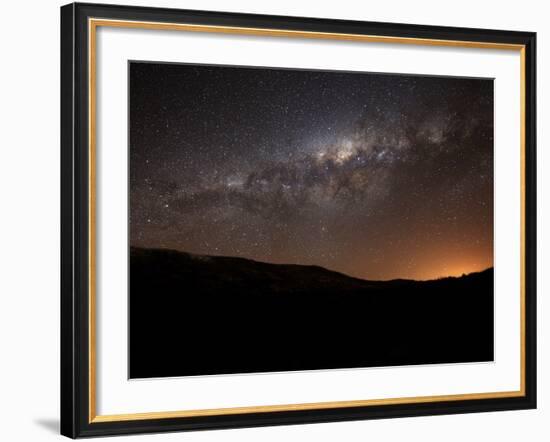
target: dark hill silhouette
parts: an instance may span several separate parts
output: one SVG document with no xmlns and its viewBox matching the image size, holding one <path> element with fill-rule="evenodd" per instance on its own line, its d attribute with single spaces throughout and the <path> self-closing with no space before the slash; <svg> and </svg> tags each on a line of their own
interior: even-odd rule
<svg viewBox="0 0 550 442">
<path fill-rule="evenodd" d="M 130 378 L 147 377 L 380 366 L 456 362 L 488 361 L 493 359 L 493 268 L 467 275 L 427 281 L 400 280 L 384 281 L 367 281 L 315 266 L 262 263 L 244 258 L 197 255 L 172 250 L 130 248 Z"/>
</svg>

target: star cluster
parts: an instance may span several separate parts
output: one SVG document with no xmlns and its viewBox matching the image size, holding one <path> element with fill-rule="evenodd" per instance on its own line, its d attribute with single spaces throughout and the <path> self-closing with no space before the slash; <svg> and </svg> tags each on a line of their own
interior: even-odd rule
<svg viewBox="0 0 550 442">
<path fill-rule="evenodd" d="M 244 257 L 275 263 L 314 264 L 366 279 L 414 278 L 421 279 L 466 273 L 493 265 L 493 80 L 460 78 L 132 62 L 130 68 L 130 240 L 132 245 L 176 249 L 195 253 Z"/>
</svg>

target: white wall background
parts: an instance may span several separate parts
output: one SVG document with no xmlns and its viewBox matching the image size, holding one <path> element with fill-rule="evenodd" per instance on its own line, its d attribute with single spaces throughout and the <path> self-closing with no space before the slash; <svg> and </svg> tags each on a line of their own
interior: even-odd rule
<svg viewBox="0 0 550 442">
<path fill-rule="evenodd" d="M 0 45 L 0 369 L 0 439 L 8 441 L 41 441 L 58 439 L 59 379 L 59 47 L 59 7 L 63 2 L 56 0 L 28 0 L 3 4 Z M 549 74 L 547 54 L 550 45 L 549 14 L 544 2 L 529 1 L 515 2 L 464 0 L 459 2 L 388 0 L 381 2 L 362 2 L 355 0 L 320 2 L 285 0 L 262 2 L 247 0 L 149 0 L 141 1 L 119 0 L 127 4 L 379 21 L 537 31 L 538 35 L 539 255 L 539 410 L 324 424 L 125 437 L 129 441 L 253 441 L 308 440 L 439 441 L 487 440 L 545 442 L 550 436 L 550 383 L 545 375 L 550 361 L 550 322 L 543 319 L 550 310 L 550 303 L 544 295 L 548 281 L 543 274 L 547 254 L 542 249 L 548 238 L 541 226 L 550 218 L 549 202 L 543 190 L 550 186 L 548 175 L 542 173 L 550 157 L 544 147 L 549 136 L 544 125 L 549 94 L 545 79 Z"/>
</svg>

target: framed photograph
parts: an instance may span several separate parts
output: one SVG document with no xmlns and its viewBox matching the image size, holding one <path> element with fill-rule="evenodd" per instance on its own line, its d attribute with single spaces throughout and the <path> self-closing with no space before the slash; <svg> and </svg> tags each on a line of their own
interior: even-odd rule
<svg viewBox="0 0 550 442">
<path fill-rule="evenodd" d="M 72 3 L 61 8 L 61 242 L 61 434 L 71 437 L 224 428 L 536 408 L 535 303 L 536 233 L 535 120 L 535 33 Z"/>
</svg>

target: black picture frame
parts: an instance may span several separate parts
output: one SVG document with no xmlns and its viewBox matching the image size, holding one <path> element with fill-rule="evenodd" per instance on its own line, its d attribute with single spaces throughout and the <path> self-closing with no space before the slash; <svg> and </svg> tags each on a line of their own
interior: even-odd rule
<svg viewBox="0 0 550 442">
<path fill-rule="evenodd" d="M 72 438 L 124 434 L 262 426 L 462 413 L 536 408 L 536 66 L 536 33 L 385 23 L 258 15 L 157 8 L 72 3 L 61 8 L 61 434 Z M 88 235 L 90 227 L 90 191 L 88 145 L 89 137 L 89 18 L 145 22 L 176 23 L 318 33 L 324 33 L 417 39 L 521 46 L 523 53 L 524 111 L 524 273 L 524 318 L 523 349 L 524 377 L 523 394 L 512 397 L 496 397 L 461 400 L 445 400 L 314 409 L 307 409 L 186 417 L 152 417 L 103 421 L 94 419 L 94 397 L 89 394 L 94 383 L 90 371 L 90 316 L 90 257 L 93 253 Z"/>
</svg>

